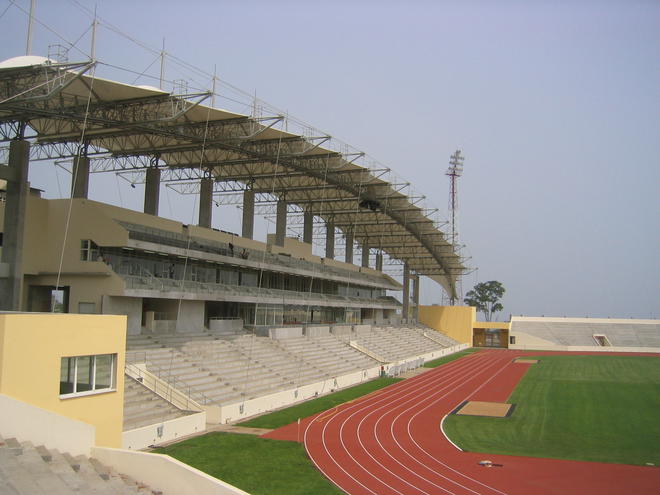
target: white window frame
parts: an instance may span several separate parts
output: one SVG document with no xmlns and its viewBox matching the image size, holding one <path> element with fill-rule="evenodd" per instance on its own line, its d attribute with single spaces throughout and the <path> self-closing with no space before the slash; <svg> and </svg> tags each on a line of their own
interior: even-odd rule
<svg viewBox="0 0 660 495">
<path fill-rule="evenodd" d="M 108 353 L 108 354 L 73 356 L 61 356 L 60 363 L 65 359 L 74 359 L 73 372 L 73 383 L 74 391 L 66 394 L 59 394 L 60 399 L 65 399 L 85 396 L 94 395 L 116 391 L 116 379 L 117 357 L 117 353 Z M 76 389 L 78 382 L 78 359 L 91 358 L 92 378 L 91 390 L 78 392 Z M 97 371 L 96 367 L 97 357 L 111 355 L 110 366 L 110 386 L 96 389 L 96 383 Z M 61 375 L 62 371 L 60 367 L 60 385 L 61 383 Z"/>
</svg>

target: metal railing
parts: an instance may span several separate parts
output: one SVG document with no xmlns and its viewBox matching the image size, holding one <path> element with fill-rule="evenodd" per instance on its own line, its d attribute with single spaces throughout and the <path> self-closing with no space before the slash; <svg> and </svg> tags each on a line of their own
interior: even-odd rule
<svg viewBox="0 0 660 495">
<path fill-rule="evenodd" d="M 146 374 L 143 369 L 138 366 L 140 364 L 148 365 L 147 373 L 156 377 L 168 386 L 163 388 L 159 392 L 152 390 L 167 400 L 174 403 L 171 399 L 177 392 L 195 403 L 205 405 L 215 402 L 202 392 L 198 391 L 178 378 L 170 372 L 159 367 L 148 361 L 146 351 L 132 351 L 126 354 L 125 370 L 131 377 L 134 373 L 139 377 L 145 378 Z"/>
</svg>

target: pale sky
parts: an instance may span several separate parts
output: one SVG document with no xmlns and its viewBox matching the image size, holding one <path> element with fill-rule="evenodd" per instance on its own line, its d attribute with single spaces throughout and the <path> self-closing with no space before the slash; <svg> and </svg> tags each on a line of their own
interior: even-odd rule
<svg viewBox="0 0 660 495">
<path fill-rule="evenodd" d="M 158 85 L 159 56 L 164 37 L 166 53 L 207 73 L 187 71 L 171 57 L 165 63 L 166 80 L 192 78 L 209 90 L 214 69 L 220 79 L 360 149 L 408 180 L 448 217 L 448 157 L 457 149 L 463 149 L 466 169 L 459 183 L 459 236 L 474 272 L 463 278 L 464 293 L 480 281 L 500 280 L 507 289 L 500 320 L 515 315 L 660 318 L 660 2 L 648 0 L 592 1 L 314 1 L 108 0 L 37 0 L 36 17 L 50 28 L 35 24 L 32 54 L 48 56 L 48 45 L 75 43 L 68 60 L 81 61 L 89 53 L 91 17 L 81 8 L 96 9 L 102 23 L 98 30 L 96 56 L 102 63 L 98 74 L 128 83 Z M 0 60 L 25 54 L 27 29 L 28 0 L 0 0 Z M 89 197 L 141 210 L 142 194 L 112 179 L 94 177 Z M 67 175 L 50 164 L 41 163 L 31 166 L 31 185 L 46 190 L 45 197 L 61 197 L 69 189 Z M 165 190 L 161 195 L 161 215 L 192 223 L 194 205 Z M 214 220 L 214 227 L 240 232 L 236 210 L 224 206 Z M 422 304 L 441 302 L 441 288 L 430 281 L 423 282 Z M 221 87 L 219 106 L 239 111 L 227 87 Z M 153 51 L 130 42 L 127 35 Z M 126 68 L 136 72 L 117 71 L 110 66 Z"/>
</svg>

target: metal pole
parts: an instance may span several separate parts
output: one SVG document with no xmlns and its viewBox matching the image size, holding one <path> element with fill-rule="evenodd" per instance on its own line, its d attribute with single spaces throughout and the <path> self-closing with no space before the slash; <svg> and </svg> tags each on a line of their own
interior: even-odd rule
<svg viewBox="0 0 660 495">
<path fill-rule="evenodd" d="M 31 0 L 31 4 L 30 8 L 28 28 L 27 38 L 26 51 L 26 55 L 31 55 L 32 49 L 32 34 L 33 22 L 35 7 L 36 0 Z"/>
<path fill-rule="evenodd" d="M 96 30 L 98 22 L 97 20 L 96 13 L 96 7 L 95 5 L 95 10 L 93 23 L 92 28 L 91 49 L 91 60 L 96 60 L 95 54 L 96 44 Z"/>
</svg>

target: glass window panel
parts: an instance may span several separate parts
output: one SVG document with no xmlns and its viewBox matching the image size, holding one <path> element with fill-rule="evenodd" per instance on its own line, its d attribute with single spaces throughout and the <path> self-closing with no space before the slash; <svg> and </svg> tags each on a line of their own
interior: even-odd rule
<svg viewBox="0 0 660 495">
<path fill-rule="evenodd" d="M 61 360 L 60 387 L 60 394 L 68 394 L 74 392 L 74 368 L 75 358 L 63 357 Z"/>
<path fill-rule="evenodd" d="M 77 365 L 77 376 L 75 392 L 82 392 L 92 390 L 93 380 L 93 356 L 81 356 L 76 359 Z"/>
<path fill-rule="evenodd" d="M 108 388 L 112 388 L 113 382 L 113 355 L 109 354 L 101 355 L 95 356 L 96 362 L 96 369 L 95 390 Z"/>
</svg>

